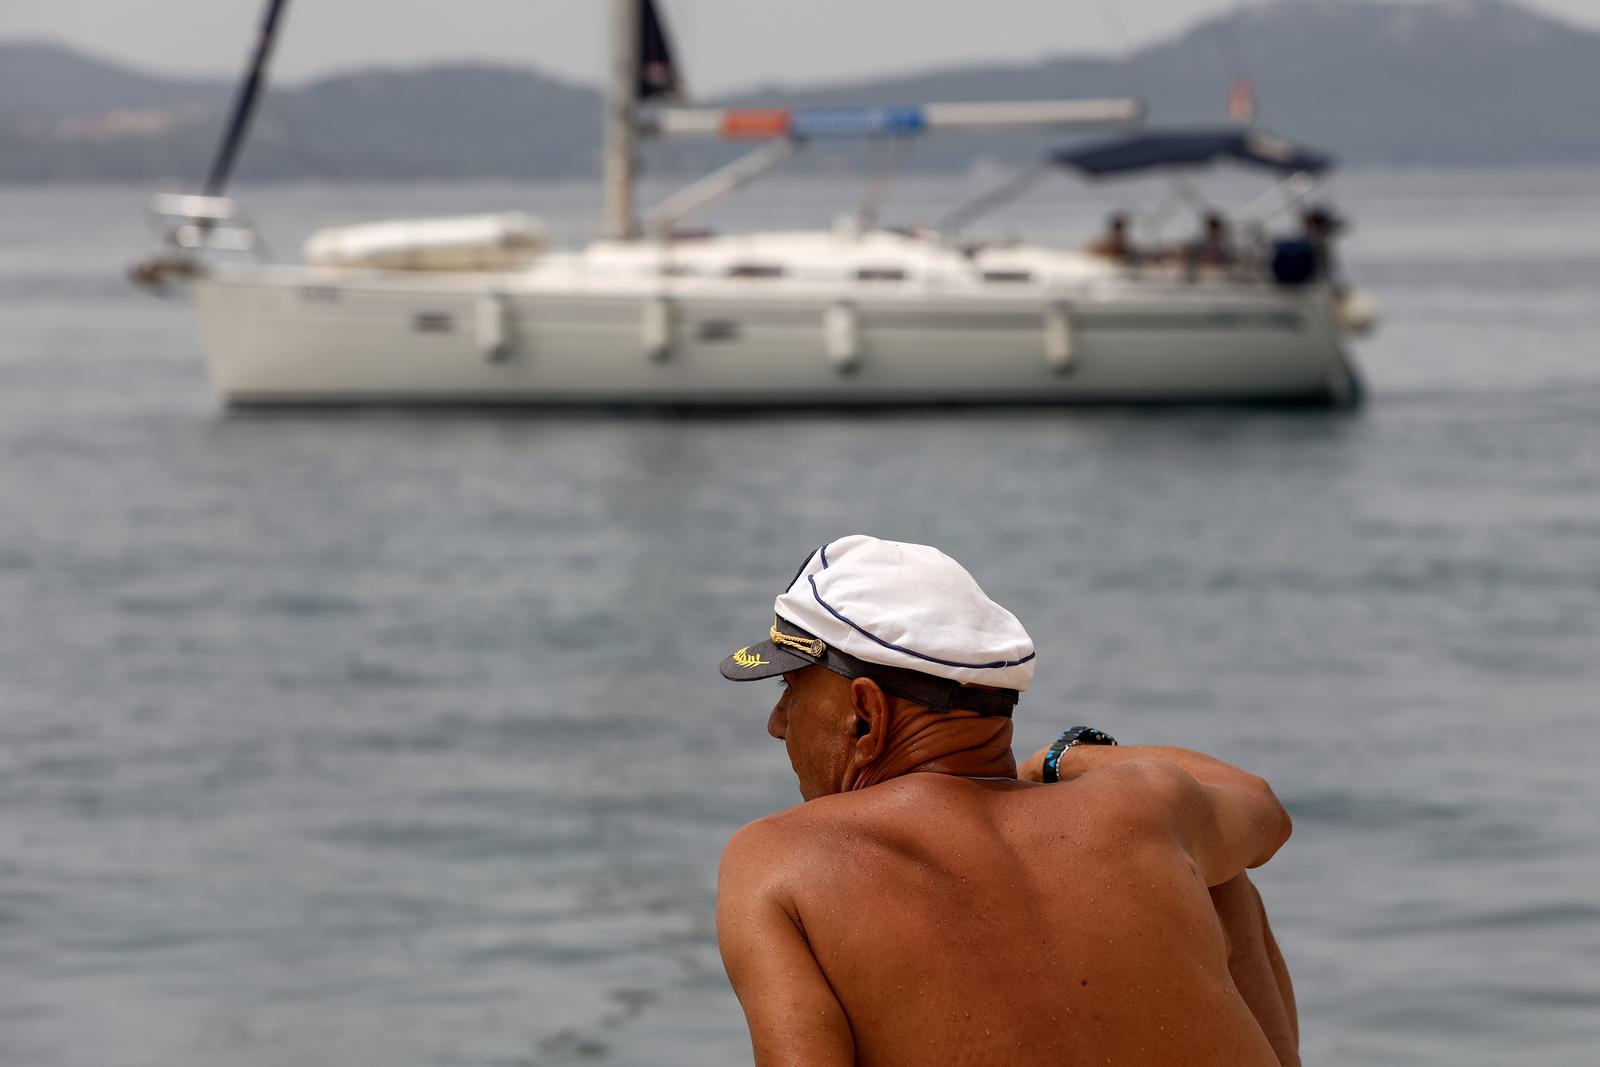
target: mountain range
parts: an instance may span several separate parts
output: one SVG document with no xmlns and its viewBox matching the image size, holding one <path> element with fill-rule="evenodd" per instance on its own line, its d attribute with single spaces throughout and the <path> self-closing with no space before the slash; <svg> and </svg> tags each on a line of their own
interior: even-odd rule
<svg viewBox="0 0 1600 1067">
<path fill-rule="evenodd" d="M 1123 56 L 1069 55 L 1028 64 L 983 64 L 825 87 L 762 87 L 705 104 L 814 106 L 1132 95 L 1147 101 L 1151 125 L 1223 121 L 1231 84 L 1243 78 L 1252 82 L 1263 125 L 1337 154 L 1347 164 L 1453 165 L 1600 162 L 1600 33 L 1502 0 L 1429 0 L 1403 4 L 1368 0 L 1278 0 L 1232 11 Z M 407 69 L 368 69 L 272 89 L 238 171 L 242 180 L 337 179 L 567 178 L 591 175 L 598 168 L 600 99 L 596 88 L 506 66 L 454 63 Z M 223 79 L 165 77 L 118 66 L 47 42 L 0 42 L 0 182 L 193 180 L 205 169 L 231 90 Z M 921 142 L 907 165 L 926 170 L 962 169 L 978 154 L 1003 162 L 1024 162 L 1058 139 L 962 137 Z M 678 142 L 646 154 L 646 164 L 688 170 L 727 158 L 726 147 Z"/>
</svg>

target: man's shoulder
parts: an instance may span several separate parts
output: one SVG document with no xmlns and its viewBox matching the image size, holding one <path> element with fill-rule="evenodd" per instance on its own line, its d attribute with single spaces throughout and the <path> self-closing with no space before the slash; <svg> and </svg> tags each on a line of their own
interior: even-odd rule
<svg viewBox="0 0 1600 1067">
<path fill-rule="evenodd" d="M 807 871 L 815 868 L 824 851 L 821 842 L 825 835 L 810 802 L 771 814 L 748 823 L 732 836 L 723 850 L 719 870 L 719 897 L 729 893 L 759 896 L 779 903 L 788 909 L 798 887 L 805 884 Z"/>
<path fill-rule="evenodd" d="M 770 814 L 746 824 L 732 835 L 723 851 L 723 865 L 736 860 L 768 859 L 775 861 L 783 857 L 805 833 L 804 828 L 806 821 L 802 812 L 804 805 Z"/>
<path fill-rule="evenodd" d="M 806 872 L 828 862 L 847 844 L 872 835 L 872 827 L 883 818 L 876 809 L 884 798 L 867 796 L 882 787 L 860 793 L 843 793 L 815 799 L 752 821 L 736 832 L 725 847 L 722 860 L 725 869 L 730 865 L 758 865 L 777 879 L 789 871 Z"/>
<path fill-rule="evenodd" d="M 1196 783 L 1187 771 L 1167 761 L 1153 758 L 1136 758 L 1092 769 L 1068 781 L 1045 787 L 1039 796 L 1117 825 L 1123 832 L 1152 827 L 1163 822 L 1173 808 L 1191 806 Z"/>
<path fill-rule="evenodd" d="M 747 824 L 734 834 L 726 847 L 728 851 L 750 852 L 779 848 L 791 850 L 802 846 L 840 824 L 848 816 L 839 809 L 850 807 L 843 796 L 832 796 L 810 801 L 766 815 Z"/>
</svg>

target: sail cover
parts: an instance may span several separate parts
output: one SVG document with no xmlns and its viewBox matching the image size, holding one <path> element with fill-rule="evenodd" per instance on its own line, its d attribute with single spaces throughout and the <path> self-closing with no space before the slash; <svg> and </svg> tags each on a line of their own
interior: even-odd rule
<svg viewBox="0 0 1600 1067">
<path fill-rule="evenodd" d="M 641 0 L 640 36 L 640 64 L 636 96 L 641 100 L 675 100 L 684 97 L 684 88 L 672 55 L 671 44 L 662 21 L 652 0 Z"/>
<path fill-rule="evenodd" d="M 1056 152 L 1052 157 L 1057 164 L 1097 176 L 1168 167 L 1200 166 L 1222 159 L 1289 173 L 1319 173 L 1332 166 L 1333 157 L 1264 131 L 1240 128 L 1152 131 L 1127 138 Z"/>
</svg>

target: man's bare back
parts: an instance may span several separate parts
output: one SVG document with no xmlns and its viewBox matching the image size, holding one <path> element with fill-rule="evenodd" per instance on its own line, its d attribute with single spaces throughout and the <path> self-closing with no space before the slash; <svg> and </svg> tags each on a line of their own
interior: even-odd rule
<svg viewBox="0 0 1600 1067">
<path fill-rule="evenodd" d="M 1063 737 L 1046 768 L 1043 753 L 1019 766 L 1011 750 L 1011 711 L 1032 675 L 1032 643 L 1015 618 L 988 599 L 963 569 L 936 550 L 857 536 L 834 541 L 813 554 L 777 602 L 769 640 L 742 647 L 722 662 L 724 677 L 784 679 L 767 730 L 783 742 L 806 803 L 745 826 L 726 848 L 719 878 L 717 932 L 728 975 L 745 1011 L 760 1067 L 865 1064 L 1223 1064 L 1264 1067 L 1296 1063 L 1292 994 L 1246 870 L 1267 862 L 1290 835 L 1289 817 L 1265 781 L 1200 753 Z"/>
<path fill-rule="evenodd" d="M 940 774 L 911 774 L 868 790 L 823 798 L 751 825 L 731 844 L 723 866 L 734 883 L 744 871 L 760 871 L 767 907 L 781 907 L 848 1022 L 855 1064 L 1221 1063 L 1273 1067 L 1279 1062 L 1229 976 L 1227 947 L 1205 881 L 1162 823 L 1141 813 L 1133 772 L 1109 770 L 1050 787 L 1012 781 L 980 781 Z M 757 1062 L 832 1062 L 806 1057 L 761 1056 Z M 815 1047 L 804 1037 L 780 1042 L 790 1048 Z"/>
</svg>

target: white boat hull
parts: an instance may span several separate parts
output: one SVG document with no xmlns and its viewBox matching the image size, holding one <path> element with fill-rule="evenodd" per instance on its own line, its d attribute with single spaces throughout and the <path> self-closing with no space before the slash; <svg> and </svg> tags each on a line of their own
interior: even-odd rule
<svg viewBox="0 0 1600 1067">
<path fill-rule="evenodd" d="M 1095 285 L 1001 296 L 966 292 L 862 294 L 860 287 L 767 293 L 716 292 L 711 284 L 592 286 L 581 294 L 514 287 L 515 276 L 325 271 L 290 267 L 223 270 L 197 282 L 195 298 L 212 384 L 233 405 L 402 403 L 805 405 L 968 403 L 1321 401 L 1348 404 L 1360 393 L 1357 374 L 1344 353 L 1326 289 L 1234 283 Z"/>
</svg>

